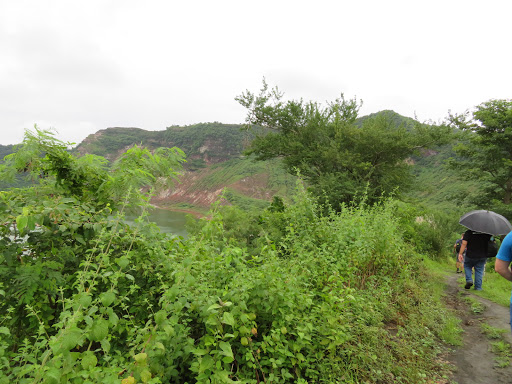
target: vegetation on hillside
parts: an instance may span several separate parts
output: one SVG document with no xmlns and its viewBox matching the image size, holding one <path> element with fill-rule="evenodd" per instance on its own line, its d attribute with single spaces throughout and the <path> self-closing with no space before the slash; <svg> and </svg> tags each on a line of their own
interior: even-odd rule
<svg viewBox="0 0 512 384">
<path fill-rule="evenodd" d="M 405 117 L 391 110 L 384 110 L 378 112 L 369 114 L 369 115 L 358 117 L 355 122 L 357 126 L 361 127 L 366 120 L 371 119 L 384 117 L 388 121 L 395 127 L 403 127 L 407 130 L 413 130 L 418 125 L 418 121 L 414 119 L 409 117 Z"/>
<path fill-rule="evenodd" d="M 164 131 L 148 131 L 137 128 L 108 128 L 90 136 L 76 147 L 76 151 L 81 154 L 88 153 L 114 159 L 128 148 L 135 144 L 143 146 L 151 150 L 161 147 L 178 147 L 186 153 L 188 161 L 185 167 L 195 169 L 204 167 L 206 163 L 214 163 L 240 157 L 244 146 L 251 138 L 249 134 L 241 130 L 239 125 L 216 123 L 201 123 L 182 127 L 178 126 L 170 126 Z"/>
<path fill-rule="evenodd" d="M 165 170 L 173 177 L 181 160 L 181 153 L 165 151 L 166 159 L 136 148 L 123 155 L 115 168 L 106 171 L 100 157 L 81 161 L 64 150 L 65 146 L 43 132 L 27 136 L 25 147 L 8 159 L 4 171 L 30 160 L 33 174 L 45 173 L 44 182 L 32 188 L 0 192 L 1 246 L 9 251 L 0 255 L 0 383 L 82 383 L 91 382 L 114 383 L 200 383 L 265 382 L 428 383 L 444 374 L 446 367 L 438 357 L 443 350 L 440 343 L 455 324 L 437 297 L 432 295 L 412 234 L 405 226 L 421 228 L 413 219 L 415 210 L 391 199 L 369 207 L 363 204 L 324 215 L 325 209 L 298 183 L 296 199 L 288 204 L 276 199 L 270 207 L 256 215 L 226 217 L 226 209 L 213 205 L 210 220 L 202 219 L 187 241 L 163 234 L 141 218 L 139 227 L 130 227 L 122 222 L 122 214 L 129 204 L 146 205 L 148 200 L 138 187 L 122 184 L 127 175 L 134 176 L 140 185 L 157 184 L 156 170 Z M 109 187 L 118 181 L 122 189 Z M 241 232 L 253 235 L 242 240 Z M 229 220 L 238 231 L 229 230 Z"/>
<path fill-rule="evenodd" d="M 250 181 L 259 187 L 267 189 L 270 194 L 285 197 L 293 192 L 295 170 L 291 176 L 287 176 L 285 168 L 278 162 L 265 161 L 254 164 L 251 157 L 243 156 L 242 152 L 251 140 L 247 132 L 242 132 L 242 126 L 217 123 L 202 123 L 184 127 L 172 126 L 163 131 L 147 131 L 136 128 L 108 128 L 90 136 L 71 151 L 76 154 L 93 154 L 114 160 L 127 149 L 134 145 L 141 145 L 151 151 L 157 148 L 175 145 L 184 150 L 187 158 L 184 168 L 195 176 L 188 175 L 183 183 L 188 194 L 209 193 L 211 187 L 215 190 L 227 188 L 227 192 L 224 196 L 229 203 L 242 206 L 247 209 L 269 205 L 269 199 L 263 199 L 235 186 L 230 186 L 230 182 L 221 178 L 227 173 L 233 182 L 254 176 Z M 422 152 L 412 156 L 415 165 L 407 167 L 413 176 L 405 175 L 404 181 L 409 181 L 410 191 L 402 187 L 403 198 L 412 198 L 419 202 L 444 209 L 458 207 L 465 209 L 472 206 L 474 199 L 469 196 L 479 194 L 474 181 L 458 177 L 461 173 L 444 167 L 445 160 L 454 154 L 451 150 L 451 144 L 435 148 L 431 156 Z M 365 120 L 384 119 L 394 127 L 402 127 L 409 131 L 420 124 L 413 119 L 404 117 L 392 111 L 382 111 L 378 113 L 357 118 L 354 124 L 360 128 Z M 186 208 L 204 212 L 209 207 L 196 205 L 189 201 L 162 201 L 156 203 L 163 206 Z M 26 186 L 30 184 L 18 177 L 14 183 L 0 182 L 0 190 L 12 187 Z M 13 146 L 0 146 L 6 155 L 13 152 Z M 194 185 L 189 185 L 190 178 L 194 178 Z M 267 180 L 263 185 L 255 180 Z"/>
</svg>

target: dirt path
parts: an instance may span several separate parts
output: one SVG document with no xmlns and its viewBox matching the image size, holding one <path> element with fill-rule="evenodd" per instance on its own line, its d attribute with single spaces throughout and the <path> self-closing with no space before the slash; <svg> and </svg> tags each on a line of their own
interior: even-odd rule
<svg viewBox="0 0 512 384">
<path fill-rule="evenodd" d="M 512 366 L 501 368 L 495 366 L 495 356 L 490 350 L 490 340 L 481 332 L 481 324 L 485 323 L 495 328 L 510 330 L 509 317 L 509 309 L 473 294 L 473 290 L 466 290 L 458 280 L 460 275 L 454 274 L 448 276 L 447 299 L 448 305 L 456 310 L 462 321 L 461 325 L 464 331 L 463 336 L 463 346 L 454 351 L 447 359 L 456 367 L 452 379 L 455 383 L 462 384 L 512 384 Z M 473 312 L 468 304 L 458 296 L 461 291 L 463 296 L 470 295 L 484 306 L 484 310 L 477 314 Z M 512 344 L 512 334 L 508 332 L 502 336 L 506 341 Z"/>
</svg>

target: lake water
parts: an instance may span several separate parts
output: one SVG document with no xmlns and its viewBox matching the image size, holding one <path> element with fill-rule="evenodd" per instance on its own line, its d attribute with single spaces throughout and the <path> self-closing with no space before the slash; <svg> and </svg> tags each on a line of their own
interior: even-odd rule
<svg viewBox="0 0 512 384">
<path fill-rule="evenodd" d="M 152 222 L 156 223 L 159 227 L 161 231 L 167 233 L 171 233 L 186 238 L 188 234 L 185 228 L 187 213 L 168 210 L 164 209 L 155 208 L 150 211 L 148 219 Z M 135 215 L 126 215 L 126 221 L 131 225 L 137 216 Z"/>
</svg>

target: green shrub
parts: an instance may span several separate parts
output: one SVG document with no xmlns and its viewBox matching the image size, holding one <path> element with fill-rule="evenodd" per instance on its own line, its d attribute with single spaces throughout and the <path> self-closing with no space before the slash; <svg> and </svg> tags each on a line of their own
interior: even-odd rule
<svg viewBox="0 0 512 384">
<path fill-rule="evenodd" d="M 109 218 L 110 206 L 66 196 L 61 188 L 39 188 L 0 193 L 2 244 L 9 251 L 0 255 L 0 368 L 0 383 L 116 383 L 143 382 L 203 383 L 260 382 L 426 383 L 442 374 L 445 367 L 437 357 L 442 352 L 440 339 L 454 323 L 428 285 L 429 278 L 411 241 L 406 242 L 393 200 L 370 207 L 362 205 L 323 215 L 324 210 L 300 185 L 294 200 L 283 205 L 276 200 L 268 209 L 252 214 L 214 205 L 208 219 L 203 219 L 187 240 L 167 236 L 141 218 L 133 228 L 122 223 L 122 215 Z M 145 202 L 139 194 L 136 201 Z"/>
</svg>

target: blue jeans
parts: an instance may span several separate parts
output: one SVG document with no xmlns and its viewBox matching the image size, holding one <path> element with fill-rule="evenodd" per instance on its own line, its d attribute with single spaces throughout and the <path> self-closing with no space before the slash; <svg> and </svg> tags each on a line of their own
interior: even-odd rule
<svg viewBox="0 0 512 384">
<path fill-rule="evenodd" d="M 482 289 L 482 284 L 485 266 L 487 259 L 483 258 L 474 259 L 466 257 L 464 261 L 464 268 L 465 272 L 466 282 L 473 282 L 472 275 L 472 269 L 474 268 L 475 272 L 475 276 L 474 281 L 476 291 Z"/>
</svg>

